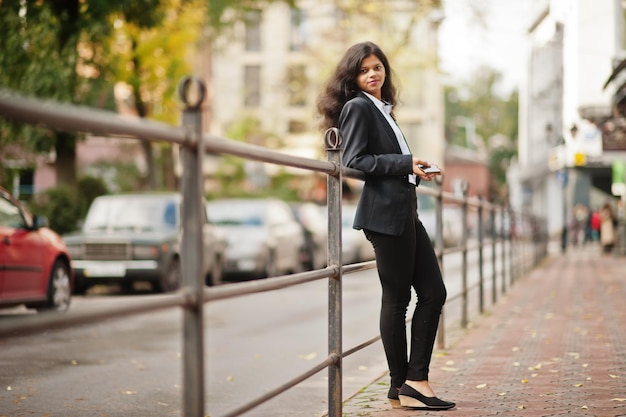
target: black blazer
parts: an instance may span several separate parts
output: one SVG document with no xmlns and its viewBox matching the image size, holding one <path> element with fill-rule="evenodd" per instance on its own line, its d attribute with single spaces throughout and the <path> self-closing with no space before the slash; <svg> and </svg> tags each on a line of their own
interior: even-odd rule
<svg viewBox="0 0 626 417">
<path fill-rule="evenodd" d="M 403 155 L 394 132 L 384 116 L 372 101 L 364 93 L 360 92 L 343 106 L 339 119 L 339 128 L 343 137 L 344 144 L 343 165 L 365 172 L 366 177 L 353 224 L 354 229 L 364 229 L 391 235 L 401 235 L 410 211 L 410 201 L 411 193 L 415 198 L 415 186 L 408 181 L 408 174 L 412 173 L 412 155 Z"/>
</svg>

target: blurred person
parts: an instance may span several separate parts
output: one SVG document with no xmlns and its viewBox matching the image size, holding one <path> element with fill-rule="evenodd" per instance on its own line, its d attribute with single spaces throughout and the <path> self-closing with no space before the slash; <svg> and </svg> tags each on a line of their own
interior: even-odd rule
<svg viewBox="0 0 626 417">
<path fill-rule="evenodd" d="M 610 203 L 606 202 L 602 208 L 600 212 L 601 221 L 600 234 L 600 240 L 602 248 L 604 253 L 610 253 L 615 245 L 616 232 L 615 234 L 616 219 L 617 220 L 612 207 Z"/>
<path fill-rule="evenodd" d="M 318 99 L 318 110 L 322 117 L 321 128 L 338 127 L 342 134 L 344 146 L 343 162 L 347 166 L 364 172 L 366 177 L 353 223 L 353 228 L 363 230 L 374 249 L 382 292 L 380 331 L 392 382 L 387 396 L 393 408 L 402 406 L 420 409 L 443 410 L 454 408 L 455 403 L 438 399 L 429 384 L 429 368 L 441 311 L 447 295 L 438 262 L 429 237 L 418 217 L 416 187 L 421 180 L 430 181 L 436 174 L 424 172 L 431 164 L 412 155 L 405 139 L 395 120 L 393 106 L 397 104 L 397 91 L 387 57 L 375 43 L 363 42 L 354 45 L 347 50 Z M 417 299 L 410 330 L 410 354 L 407 355 L 406 313 L 411 297 L 411 287 L 416 291 Z"/>
<path fill-rule="evenodd" d="M 601 224 L 601 219 L 600 212 L 598 209 L 594 209 L 596 210 L 593 210 L 590 216 L 590 220 L 591 238 L 592 241 L 596 242 L 599 240 Z"/>
</svg>

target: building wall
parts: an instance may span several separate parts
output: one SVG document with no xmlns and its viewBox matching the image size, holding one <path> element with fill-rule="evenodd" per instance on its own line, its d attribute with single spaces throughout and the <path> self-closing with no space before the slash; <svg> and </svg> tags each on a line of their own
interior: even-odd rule
<svg viewBox="0 0 626 417">
<path fill-rule="evenodd" d="M 516 193 L 518 208 L 525 208 L 547 218 L 549 233 L 556 234 L 562 227 L 564 218 L 574 205 L 574 199 L 589 201 L 585 196 L 591 195 L 591 181 L 580 172 L 576 172 L 575 155 L 584 147 L 586 153 L 598 153 L 599 147 L 581 143 L 582 139 L 596 137 L 588 127 L 590 123 L 584 119 L 592 109 L 594 114 L 605 113 L 610 116 L 610 91 L 603 91 L 603 85 L 612 70 L 612 62 L 618 52 L 618 22 L 623 21 L 623 8 L 617 0 L 533 0 L 530 7 L 535 13 L 529 22 L 527 79 L 520 91 L 519 173 L 521 192 Z M 565 176 L 571 179 L 564 190 L 562 180 Z"/>
<path fill-rule="evenodd" d="M 444 139 L 443 116 L 443 93 L 439 80 L 437 50 L 437 20 L 427 13 L 421 18 L 406 43 L 398 48 L 397 29 L 407 24 L 411 15 L 406 7 L 378 27 L 369 20 L 358 15 L 343 16 L 330 0 L 310 1 L 299 1 L 301 24 L 295 24 L 293 10 L 281 3 L 273 4 L 263 9 L 260 24 L 260 48 L 256 51 L 246 50 L 245 44 L 247 27 L 244 23 L 237 25 L 229 36 L 219 40 L 214 48 L 212 59 L 211 87 L 213 94 L 211 133 L 226 137 L 230 126 L 250 116 L 260 120 L 262 130 L 274 137 L 274 144 L 288 153 L 320 159 L 324 159 L 323 133 L 317 128 L 316 98 L 346 49 L 354 43 L 366 40 L 375 41 L 387 53 L 399 84 L 402 104 L 397 110 L 398 121 L 414 154 L 426 159 L 443 164 Z M 258 65 L 260 69 L 260 103 L 256 106 L 246 106 L 242 98 L 246 95 L 245 78 L 245 66 Z M 290 89 L 294 87 L 288 71 L 295 67 L 302 67 L 305 80 L 304 102 L 290 105 Z M 302 46 L 294 51 L 293 44 Z M 404 2 L 393 2 L 398 7 Z"/>
</svg>

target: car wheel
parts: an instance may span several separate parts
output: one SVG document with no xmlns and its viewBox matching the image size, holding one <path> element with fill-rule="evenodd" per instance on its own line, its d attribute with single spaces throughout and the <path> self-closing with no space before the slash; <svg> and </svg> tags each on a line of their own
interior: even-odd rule
<svg viewBox="0 0 626 417">
<path fill-rule="evenodd" d="M 223 280 L 224 262 L 222 256 L 216 255 L 212 268 L 210 272 L 209 276 L 206 281 L 207 285 L 212 286 L 218 285 L 222 284 Z"/>
<path fill-rule="evenodd" d="M 163 292 L 168 292 L 177 290 L 181 284 L 182 277 L 180 261 L 178 258 L 174 258 L 171 262 L 169 267 L 165 274 L 161 277 L 160 290 Z"/>
<path fill-rule="evenodd" d="M 61 260 L 57 260 L 52 269 L 48 285 L 48 291 L 46 304 L 38 309 L 42 311 L 45 310 L 57 311 L 61 312 L 66 311 L 69 307 L 71 299 L 71 286 L 69 269 L 66 263 Z"/>
</svg>

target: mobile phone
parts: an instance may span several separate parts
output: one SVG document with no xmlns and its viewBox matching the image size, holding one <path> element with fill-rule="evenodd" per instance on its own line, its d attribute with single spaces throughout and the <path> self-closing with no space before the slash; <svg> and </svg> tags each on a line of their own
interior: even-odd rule
<svg viewBox="0 0 626 417">
<path fill-rule="evenodd" d="M 441 172 L 440 168 L 435 165 L 431 165 L 430 167 L 426 167 L 423 165 L 419 164 L 418 167 L 423 170 L 426 174 L 435 173 L 441 173 Z"/>
</svg>

